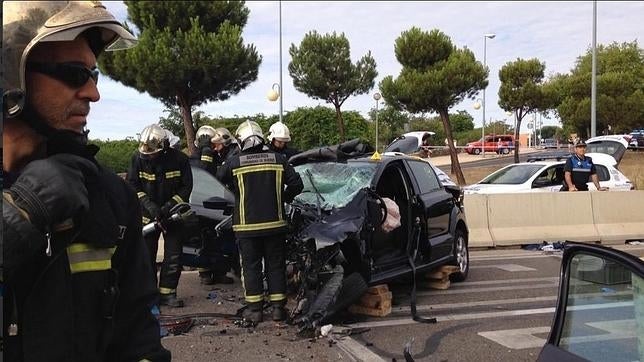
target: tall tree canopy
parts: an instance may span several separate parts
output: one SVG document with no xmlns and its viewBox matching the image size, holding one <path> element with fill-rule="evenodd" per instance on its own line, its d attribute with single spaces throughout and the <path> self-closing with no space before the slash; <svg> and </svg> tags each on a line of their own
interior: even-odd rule
<svg viewBox="0 0 644 362">
<path fill-rule="evenodd" d="M 222 101 L 238 93 L 257 78 L 261 58 L 253 45 L 244 45 L 241 34 L 250 13 L 243 1 L 192 1 L 188 2 L 170 1 L 125 1 L 128 8 L 128 19 L 140 32 L 138 46 L 125 51 L 104 53 L 99 62 L 100 71 L 114 79 L 141 92 L 146 92 L 169 107 L 178 105 L 181 112 L 188 147 L 191 153 L 197 151 L 193 142 L 195 131 L 191 113 L 195 107 L 209 101 Z"/>
<path fill-rule="evenodd" d="M 466 184 L 453 143 L 453 137 L 448 110 L 466 98 L 474 98 L 479 91 L 487 86 L 488 70 L 479 62 L 475 58 L 473 53 L 467 48 L 460 49 L 454 46 L 448 36 L 436 29 L 429 32 L 414 27 L 404 32 L 395 41 L 395 54 L 398 61 L 403 67 L 397 79 L 390 76 L 385 77 L 380 84 L 380 88 L 387 103 L 399 109 L 403 109 L 411 113 L 437 112 L 441 118 L 450 149 L 452 171 L 460 184 Z"/>
<path fill-rule="evenodd" d="M 335 109 L 340 141 L 345 141 L 345 127 L 341 107 L 344 102 L 351 96 L 366 93 L 373 88 L 375 79 L 377 75 L 376 62 L 369 52 L 353 64 L 350 57 L 350 44 L 344 33 L 337 35 L 337 33 L 321 35 L 314 30 L 305 35 L 299 47 L 292 43 L 289 52 L 292 58 L 288 67 L 295 89 L 315 99 L 323 100 L 333 105 Z"/>
<path fill-rule="evenodd" d="M 515 140 L 519 140 L 519 132 L 523 118 L 528 114 L 546 110 L 553 106 L 552 98 L 548 94 L 543 85 L 545 65 L 535 58 L 527 60 L 518 58 L 516 61 L 507 63 L 499 70 L 499 76 L 501 83 L 499 91 L 499 106 L 506 111 L 513 112 L 516 119 Z M 519 163 L 519 153 L 520 147 L 514 147 L 514 162 Z"/>
<path fill-rule="evenodd" d="M 644 119 L 644 49 L 640 48 L 637 41 L 623 43 L 613 43 L 607 46 L 601 44 L 597 48 L 597 97 L 596 114 L 598 134 L 607 131 L 610 125 L 613 132 L 621 133 L 628 132 L 633 128 L 641 127 Z M 590 135 L 592 49 L 589 49 L 586 53 L 578 58 L 575 66 L 569 74 L 555 76 L 552 81 L 553 87 L 559 91 L 559 102 L 556 109 L 565 128 L 585 137 Z"/>
</svg>

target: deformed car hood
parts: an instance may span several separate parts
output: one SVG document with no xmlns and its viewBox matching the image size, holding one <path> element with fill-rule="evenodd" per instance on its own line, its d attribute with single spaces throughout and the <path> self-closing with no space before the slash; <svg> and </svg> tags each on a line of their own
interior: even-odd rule
<svg viewBox="0 0 644 362">
<path fill-rule="evenodd" d="M 358 233 L 362 230 L 367 214 L 367 190 L 362 188 L 346 206 L 331 211 L 327 214 L 323 214 L 319 220 L 312 222 L 303 228 L 299 234 L 303 241 L 311 238 L 315 239 L 317 250 L 336 243 L 341 242 Z"/>
</svg>

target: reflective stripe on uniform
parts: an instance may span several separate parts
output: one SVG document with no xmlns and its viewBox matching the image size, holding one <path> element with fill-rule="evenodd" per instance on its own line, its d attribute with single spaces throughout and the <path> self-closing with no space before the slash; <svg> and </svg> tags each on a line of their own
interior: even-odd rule
<svg viewBox="0 0 644 362">
<path fill-rule="evenodd" d="M 270 294 L 269 297 L 269 301 L 273 302 L 276 301 L 281 301 L 286 299 L 286 295 L 284 294 Z"/>
<path fill-rule="evenodd" d="M 150 181 L 155 181 L 156 179 L 156 178 L 155 174 L 145 173 L 147 172 L 140 171 L 139 173 L 139 177 L 140 179 L 144 179 Z"/>
<path fill-rule="evenodd" d="M 210 156 L 206 155 L 202 155 L 201 157 L 201 161 L 208 162 L 213 162 L 213 158 Z"/>
<path fill-rule="evenodd" d="M 178 171 L 174 171 L 166 172 L 165 175 L 166 179 L 174 178 L 176 177 L 180 177 L 181 175 L 181 171 L 177 170 Z"/>
<path fill-rule="evenodd" d="M 280 220 L 278 221 L 260 223 L 248 224 L 233 225 L 233 231 L 252 231 L 268 229 L 277 228 L 282 227 L 287 225 L 287 220 Z"/>
<path fill-rule="evenodd" d="M 159 287 L 159 293 L 162 294 L 172 294 L 176 293 L 176 289 L 167 288 L 161 287 Z"/>
<path fill-rule="evenodd" d="M 171 198 L 178 203 L 183 203 L 184 201 L 179 195 L 175 195 Z"/>
<path fill-rule="evenodd" d="M 255 303 L 260 302 L 263 300 L 263 296 L 261 295 L 246 295 L 245 298 L 246 302 L 251 303 Z"/>
<path fill-rule="evenodd" d="M 591 169 L 587 168 L 573 168 L 572 171 L 577 172 L 591 172 Z"/>
<path fill-rule="evenodd" d="M 142 216 L 142 224 L 144 225 L 149 223 L 151 219 L 150 219 L 146 217 Z"/>
<path fill-rule="evenodd" d="M 233 231 L 248 231 L 275 228 L 287 225 L 282 216 L 281 194 L 282 180 L 282 173 L 284 169 L 283 165 L 279 164 L 261 164 L 259 165 L 245 166 L 233 170 L 233 176 L 236 176 L 240 195 L 239 209 L 240 225 L 233 225 Z M 245 191 L 243 175 L 247 173 L 261 172 L 264 171 L 275 171 L 277 195 L 278 213 L 278 221 L 273 222 L 250 224 L 246 224 L 245 207 L 244 203 L 245 199 Z"/>
<path fill-rule="evenodd" d="M 77 243 L 68 246 L 67 251 L 70 267 L 71 274 L 83 272 L 107 270 L 111 269 L 111 259 L 115 251 L 116 247 L 106 248 L 99 248 L 89 244 Z"/>
<path fill-rule="evenodd" d="M 146 194 L 145 192 L 137 192 L 138 199 L 139 198 L 141 198 L 147 195 Z"/>
</svg>

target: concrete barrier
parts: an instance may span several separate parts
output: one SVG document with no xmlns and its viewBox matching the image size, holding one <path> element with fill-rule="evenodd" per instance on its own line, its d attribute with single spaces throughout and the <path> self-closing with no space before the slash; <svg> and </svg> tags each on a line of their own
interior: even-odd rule
<svg viewBox="0 0 644 362">
<path fill-rule="evenodd" d="M 595 227 L 591 199 L 591 192 L 573 192 L 569 193 L 551 192 L 535 193 L 497 194 L 487 195 L 488 222 L 489 230 L 495 246 L 501 246 L 539 243 L 543 241 L 551 242 L 564 240 L 577 241 L 599 241 L 599 236 Z"/>
<path fill-rule="evenodd" d="M 466 222 L 469 230 L 468 245 L 471 247 L 493 247 L 494 243 L 489 231 L 488 218 L 487 195 L 471 194 L 465 194 L 463 199 L 466 217 Z"/>
<path fill-rule="evenodd" d="M 622 244 L 625 240 L 638 239 L 644 239 L 644 190 L 636 190 L 638 191 L 620 192 L 590 192 L 591 197 L 593 214 L 593 221 L 602 244 Z"/>
</svg>

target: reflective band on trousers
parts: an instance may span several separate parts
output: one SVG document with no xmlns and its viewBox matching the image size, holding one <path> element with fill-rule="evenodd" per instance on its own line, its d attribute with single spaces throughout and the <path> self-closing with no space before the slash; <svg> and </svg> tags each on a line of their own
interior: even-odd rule
<svg viewBox="0 0 644 362">
<path fill-rule="evenodd" d="M 269 297 L 269 301 L 273 302 L 274 301 L 281 301 L 286 299 L 286 295 L 284 294 L 270 294 Z"/>
<path fill-rule="evenodd" d="M 111 269 L 111 259 L 115 251 L 116 247 L 106 248 L 99 248 L 89 244 L 76 243 L 68 246 L 67 251 L 70 267 L 71 274 L 82 272 L 99 271 Z"/>
<path fill-rule="evenodd" d="M 255 303 L 260 302 L 263 300 L 263 296 L 261 295 L 246 295 L 245 298 L 246 302 L 251 303 Z"/>
<path fill-rule="evenodd" d="M 176 289 L 167 288 L 161 287 L 159 287 L 159 293 L 162 294 L 172 294 L 176 293 Z"/>
</svg>

